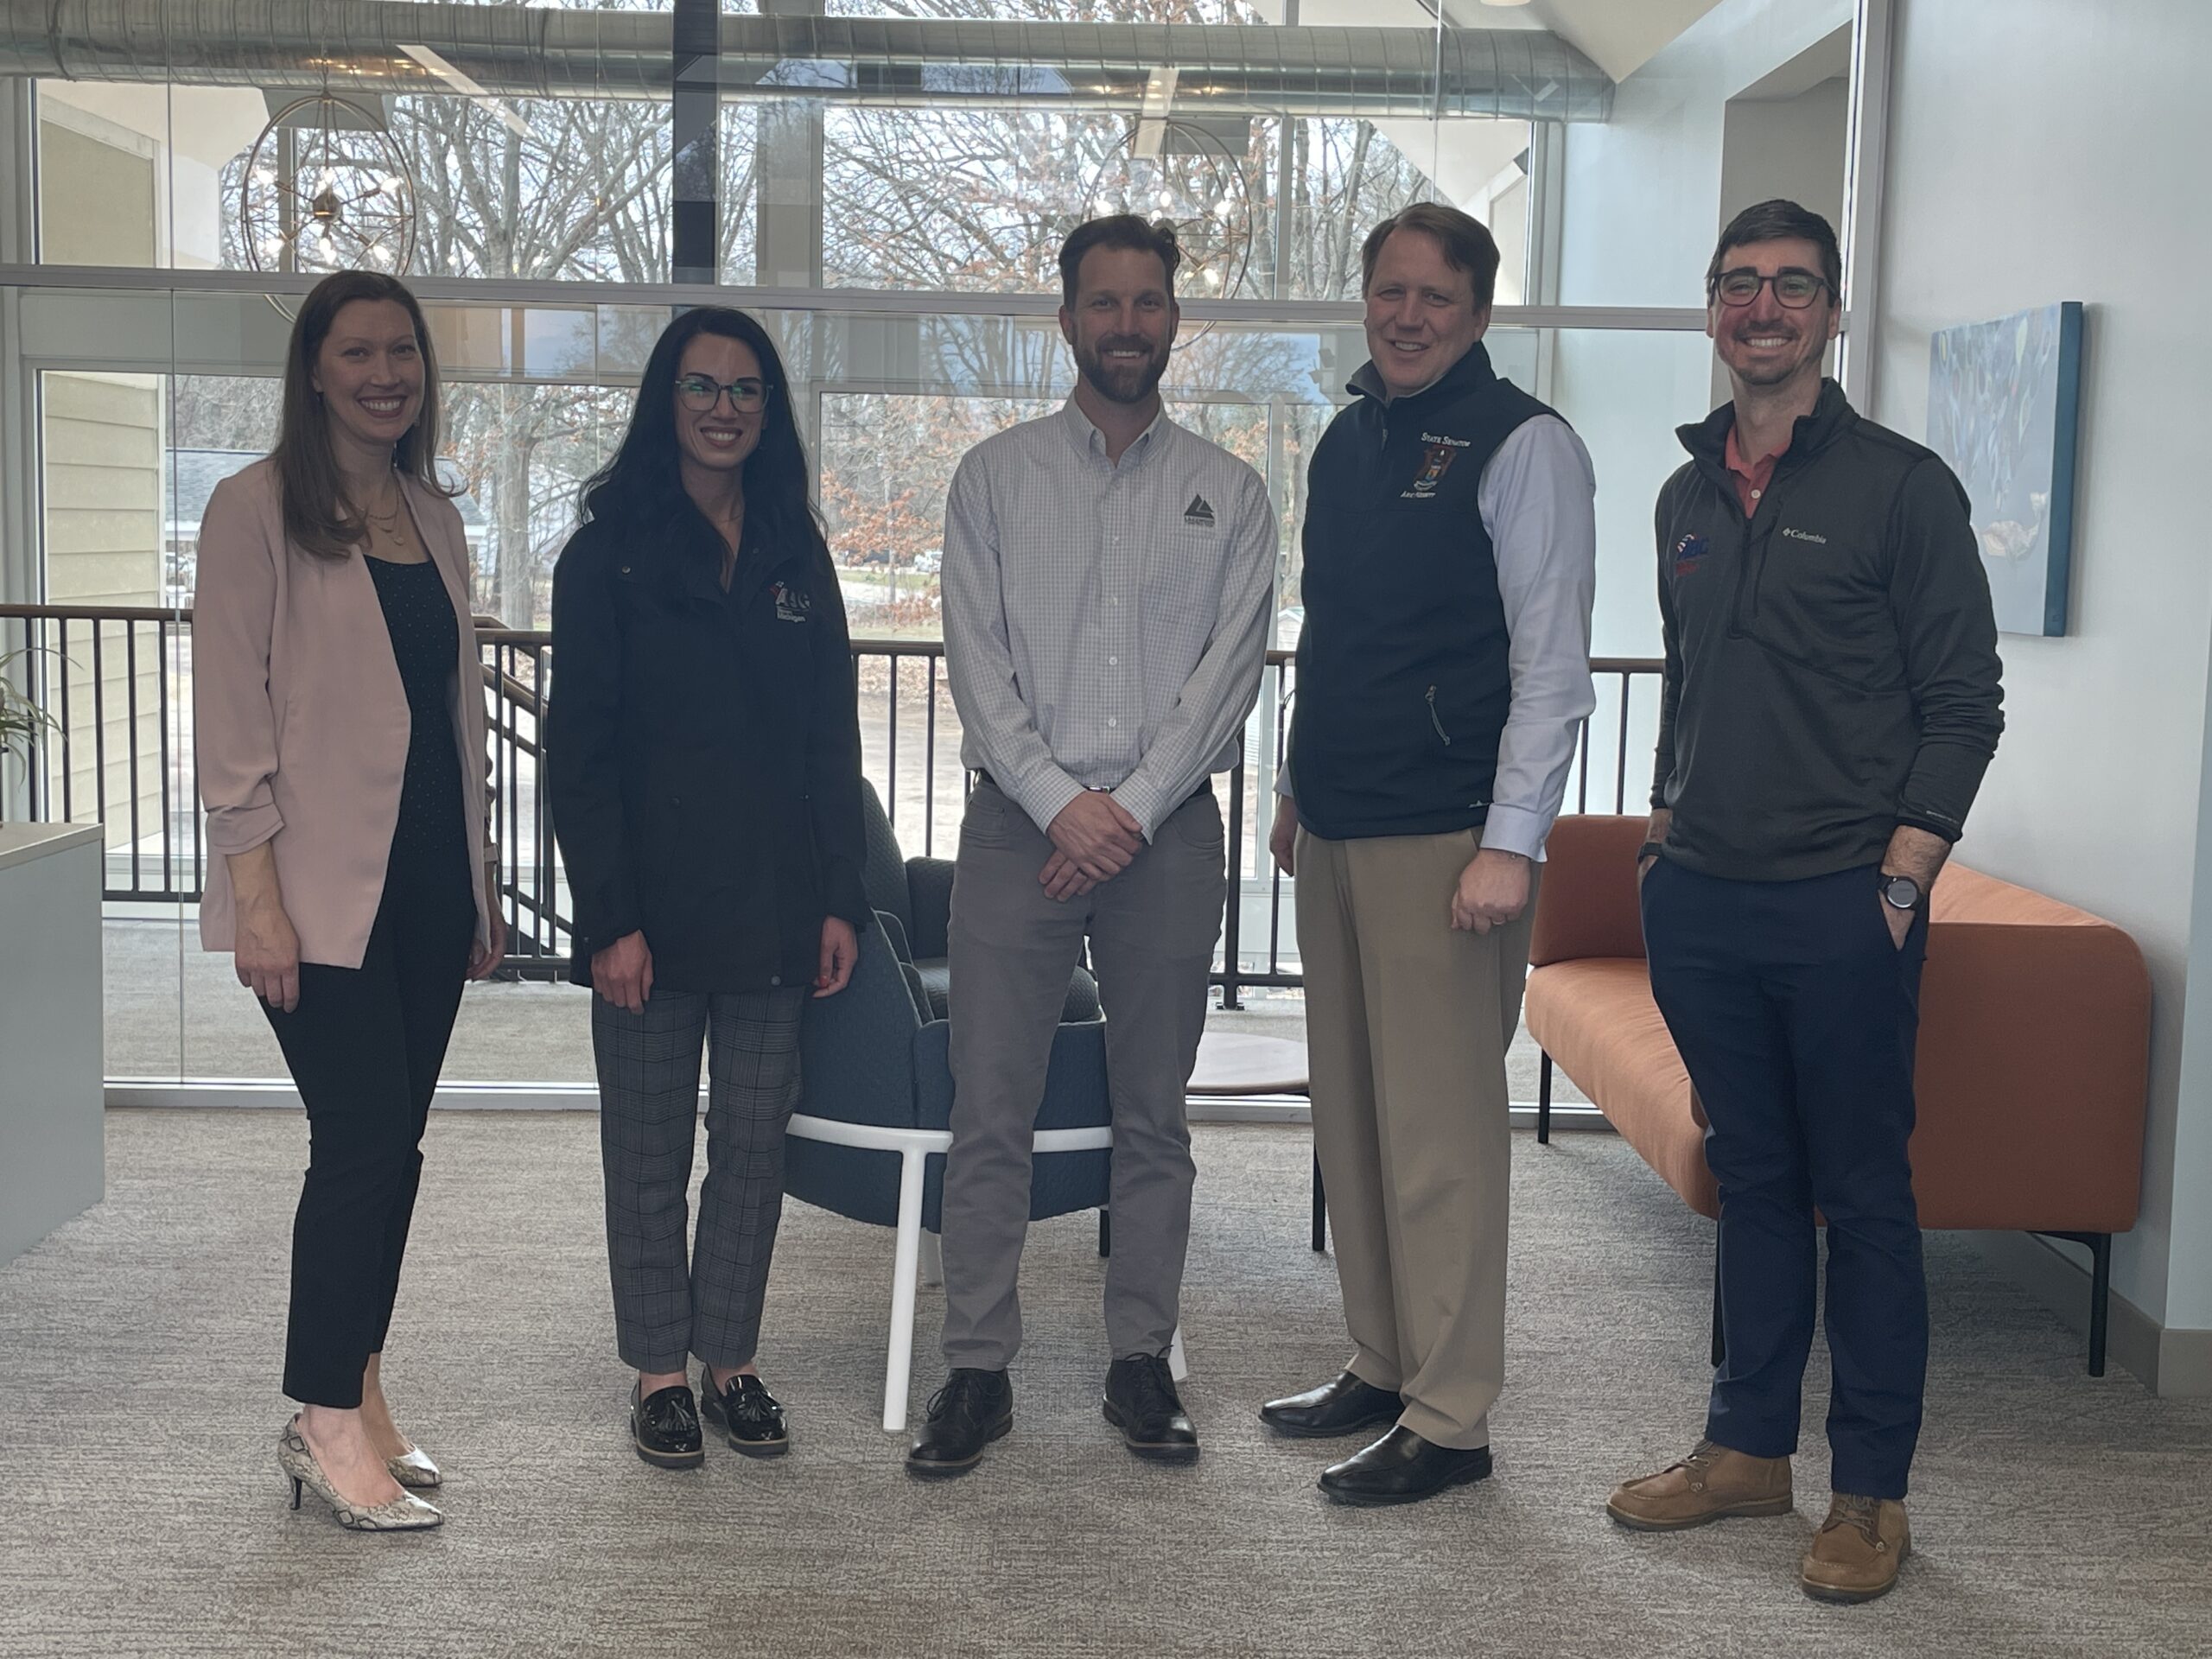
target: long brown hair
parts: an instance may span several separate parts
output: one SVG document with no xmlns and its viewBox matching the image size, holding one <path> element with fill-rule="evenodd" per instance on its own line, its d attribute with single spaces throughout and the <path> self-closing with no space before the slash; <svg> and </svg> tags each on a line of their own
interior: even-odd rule
<svg viewBox="0 0 2212 1659">
<path fill-rule="evenodd" d="M 395 446 L 394 470 L 448 498 L 461 493 L 461 485 L 448 486 L 436 476 L 436 456 L 440 435 L 440 381 L 432 341 L 419 303 L 403 283 L 380 273 L 351 270 L 327 276 L 308 295 L 295 320 L 287 352 L 279 438 L 271 455 L 277 473 L 283 523 L 289 540 L 309 554 L 342 561 L 369 536 L 356 504 L 347 500 L 328 431 L 328 417 L 313 381 L 319 354 L 340 310 L 353 301 L 391 301 L 404 307 L 411 320 L 423 367 L 422 401 L 416 420 Z"/>
</svg>

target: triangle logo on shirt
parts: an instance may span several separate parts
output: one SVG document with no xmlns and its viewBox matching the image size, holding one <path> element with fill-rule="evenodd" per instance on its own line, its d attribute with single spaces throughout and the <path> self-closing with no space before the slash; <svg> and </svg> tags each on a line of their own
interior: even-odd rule
<svg viewBox="0 0 2212 1659">
<path fill-rule="evenodd" d="M 1212 527 L 1217 523 L 1214 511 L 1202 494 L 1197 494 L 1183 515 L 1187 524 L 1198 524 Z"/>
</svg>

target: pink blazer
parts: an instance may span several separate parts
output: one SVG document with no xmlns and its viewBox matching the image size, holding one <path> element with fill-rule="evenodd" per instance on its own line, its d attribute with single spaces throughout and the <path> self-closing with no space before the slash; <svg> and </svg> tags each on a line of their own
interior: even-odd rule
<svg viewBox="0 0 2212 1659">
<path fill-rule="evenodd" d="M 302 962 L 359 969 L 380 902 L 410 740 L 410 711 L 372 575 L 359 553 L 337 563 L 293 550 L 283 535 L 275 465 L 264 459 L 216 486 L 201 524 L 192 640 L 195 744 L 211 857 L 200 917 L 203 948 L 218 952 L 234 949 L 234 905 L 226 856 L 272 842 L 283 905 L 299 938 Z M 481 872 L 487 856 L 486 710 L 478 647 L 470 613 L 467 552 L 458 510 L 414 480 L 403 480 L 403 496 L 452 601 L 461 634 L 452 728 L 460 756 L 480 944 L 489 939 Z"/>
</svg>

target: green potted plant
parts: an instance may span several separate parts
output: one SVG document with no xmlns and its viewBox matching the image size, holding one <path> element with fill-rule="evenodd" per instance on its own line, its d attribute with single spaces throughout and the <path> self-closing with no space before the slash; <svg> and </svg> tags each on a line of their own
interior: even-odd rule
<svg viewBox="0 0 2212 1659">
<path fill-rule="evenodd" d="M 37 702 L 20 690 L 6 674 L 9 667 L 23 652 L 0 654 L 0 756 L 12 756 L 29 765 L 35 742 L 42 733 L 59 730 L 58 722 Z"/>
</svg>

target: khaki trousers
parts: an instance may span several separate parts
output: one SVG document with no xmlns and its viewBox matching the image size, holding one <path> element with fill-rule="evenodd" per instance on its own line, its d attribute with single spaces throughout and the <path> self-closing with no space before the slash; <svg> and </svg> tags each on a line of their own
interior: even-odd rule
<svg viewBox="0 0 2212 1659">
<path fill-rule="evenodd" d="M 1466 1449 L 1489 1443 L 1488 1413 L 1502 1389 L 1510 1185 L 1510 1121 L 1504 1055 L 1518 1022 L 1535 893 L 1516 920 L 1482 936 L 1450 927 L 1450 904 L 1459 877 L 1478 848 L 1479 831 L 1333 842 L 1300 830 L 1295 848 L 1297 930 L 1305 976 L 1313 1128 L 1327 1196 L 1346 1323 L 1356 1349 L 1347 1369 L 1372 1385 L 1403 1394 L 1402 1426 L 1436 1445 Z"/>
</svg>

